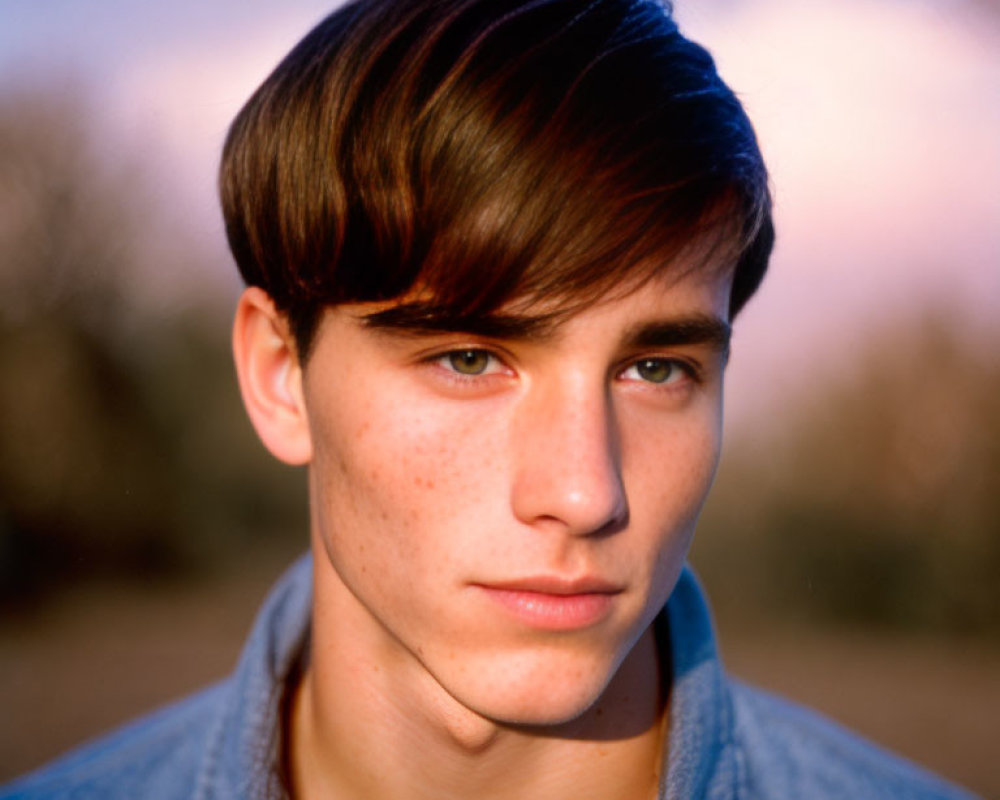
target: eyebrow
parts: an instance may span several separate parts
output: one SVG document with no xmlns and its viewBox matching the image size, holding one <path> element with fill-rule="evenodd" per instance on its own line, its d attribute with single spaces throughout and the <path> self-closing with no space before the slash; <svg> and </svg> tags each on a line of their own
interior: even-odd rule
<svg viewBox="0 0 1000 800">
<path fill-rule="evenodd" d="M 674 319 L 641 323 L 627 330 L 623 340 L 629 349 L 664 347 L 686 345 L 707 345 L 724 356 L 728 356 L 732 333 L 730 324 L 717 316 L 698 313 Z"/>
<path fill-rule="evenodd" d="M 362 316 L 363 325 L 372 329 L 421 336 L 431 336 L 443 333 L 462 333 L 496 339 L 543 341 L 554 337 L 564 316 L 557 313 L 534 315 L 495 313 L 459 313 L 449 308 L 419 301 L 413 301 Z M 731 324 L 716 316 L 700 312 L 679 317 L 639 323 L 626 329 L 622 345 L 627 349 L 638 349 L 690 345 L 707 345 L 724 357 L 728 356 L 731 338 Z"/>
<path fill-rule="evenodd" d="M 557 326 L 557 314 L 526 315 L 495 313 L 460 313 L 446 307 L 418 301 L 413 301 L 362 316 L 362 321 L 367 328 L 392 332 L 402 332 L 417 336 L 431 336 L 443 333 L 462 333 L 489 338 L 517 340 L 537 339 L 541 340 L 552 336 Z"/>
</svg>

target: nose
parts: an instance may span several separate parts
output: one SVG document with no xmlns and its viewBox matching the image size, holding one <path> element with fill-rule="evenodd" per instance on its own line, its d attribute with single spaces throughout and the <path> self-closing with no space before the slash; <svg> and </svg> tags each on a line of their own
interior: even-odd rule
<svg viewBox="0 0 1000 800">
<path fill-rule="evenodd" d="M 562 385 L 539 389 L 523 400 L 512 432 L 514 461 L 511 504 L 515 516 L 524 524 L 558 526 L 575 535 L 593 535 L 613 532 L 627 519 L 628 507 L 621 471 L 619 440 L 612 401 L 605 388 L 588 392 L 579 386 Z"/>
</svg>

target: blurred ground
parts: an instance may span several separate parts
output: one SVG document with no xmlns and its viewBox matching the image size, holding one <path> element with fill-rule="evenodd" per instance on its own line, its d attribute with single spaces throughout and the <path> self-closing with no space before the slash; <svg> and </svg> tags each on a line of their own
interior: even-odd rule
<svg viewBox="0 0 1000 800">
<path fill-rule="evenodd" d="M 810 631 L 802 628 L 740 629 L 722 619 L 720 627 L 723 655 L 730 672 L 750 682 L 780 693 L 819 710 L 870 739 L 986 797 L 1000 799 L 1000 761 L 997 757 L 997 742 L 1000 735 L 1000 648 L 976 642 L 896 634 L 882 635 L 825 629 Z"/>
<path fill-rule="evenodd" d="M 221 573 L 197 579 L 128 585 L 81 585 L 29 614 L 1 618 L 0 632 L 0 782 L 45 761 L 92 736 L 230 673 L 259 605 L 285 565 L 299 553 L 290 547 L 243 555 Z"/>
<path fill-rule="evenodd" d="M 71 598 L 12 623 L 0 623 L 0 701 L 4 722 L 0 729 L 0 781 L 40 764 L 81 741 L 229 672 L 259 603 L 284 564 L 295 556 L 286 549 L 245 555 L 221 576 L 186 583 L 72 590 Z M 1000 767 L 995 750 L 1000 727 L 995 715 L 1000 706 L 1000 646 L 924 637 L 809 631 L 801 627 L 766 628 L 725 619 L 720 621 L 724 657 L 733 673 L 816 707 L 867 736 L 988 797 L 1000 797 Z"/>
</svg>

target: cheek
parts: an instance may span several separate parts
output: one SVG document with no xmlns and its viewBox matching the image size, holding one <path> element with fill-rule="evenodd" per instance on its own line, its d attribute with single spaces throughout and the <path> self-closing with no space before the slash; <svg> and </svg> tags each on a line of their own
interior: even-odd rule
<svg viewBox="0 0 1000 800">
<path fill-rule="evenodd" d="M 320 498 L 317 524 L 328 547 L 340 551 L 351 545 L 358 554 L 367 541 L 369 559 L 376 554 L 384 569 L 390 561 L 413 565 L 433 561 L 441 570 L 447 561 L 460 556 L 463 539 L 456 534 L 474 524 L 492 495 L 491 484 L 502 471 L 499 454 L 493 444 L 503 438 L 486 427 L 492 415 L 461 413 L 447 403 L 421 403 L 411 388 L 406 392 L 354 386 L 354 393 L 374 401 L 362 406 L 340 402 L 334 414 L 318 414 L 313 421 L 315 497 Z M 406 396 L 406 403 L 395 399 Z"/>
<path fill-rule="evenodd" d="M 695 409 L 692 413 L 668 420 L 635 418 L 623 433 L 625 461 L 624 468 L 638 492 L 650 502 L 678 509 L 691 506 L 699 508 L 712 482 L 719 459 L 721 443 L 721 418 L 714 411 L 715 406 L 706 403 L 704 408 Z"/>
<path fill-rule="evenodd" d="M 654 552 L 650 560 L 658 574 L 672 574 L 684 559 L 699 515 L 713 480 L 719 457 L 721 441 L 719 423 L 714 413 L 666 425 L 647 425 L 633 430 L 626 441 L 627 462 L 624 466 L 632 524 L 646 536 L 648 545 Z"/>
</svg>

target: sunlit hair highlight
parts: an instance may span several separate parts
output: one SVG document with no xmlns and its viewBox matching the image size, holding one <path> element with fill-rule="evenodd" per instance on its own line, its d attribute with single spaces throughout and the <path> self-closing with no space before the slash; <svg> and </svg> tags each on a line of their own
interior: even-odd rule
<svg viewBox="0 0 1000 800">
<path fill-rule="evenodd" d="M 307 353 L 321 308 L 331 304 L 394 300 L 417 292 L 461 315 L 488 313 L 518 297 L 589 303 L 615 288 L 675 268 L 678 254 L 698 242 L 700 251 L 727 252 L 729 258 L 704 259 L 735 270 L 730 310 L 734 315 L 755 290 L 765 271 L 773 240 L 766 172 L 749 120 L 703 49 L 679 34 L 668 7 L 650 0 L 360 0 L 332 13 L 299 43 L 250 99 L 232 125 L 224 150 L 220 188 L 230 245 L 246 283 L 264 288 L 290 319 L 301 352 Z"/>
</svg>

